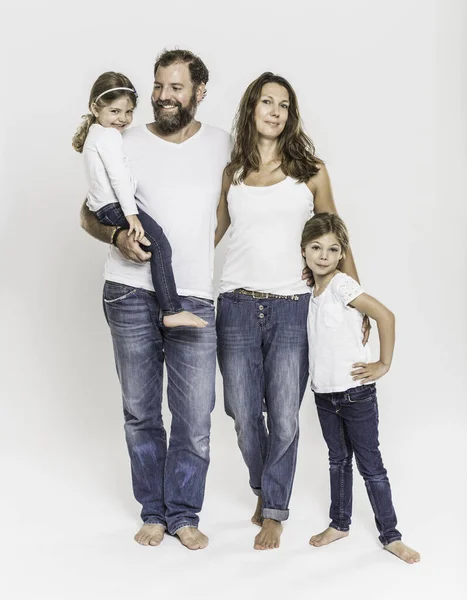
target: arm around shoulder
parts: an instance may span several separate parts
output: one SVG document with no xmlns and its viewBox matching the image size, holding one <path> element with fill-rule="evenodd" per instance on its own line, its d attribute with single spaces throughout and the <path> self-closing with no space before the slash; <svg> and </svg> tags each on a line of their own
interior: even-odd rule
<svg viewBox="0 0 467 600">
<path fill-rule="evenodd" d="M 217 226 L 215 232 L 215 247 L 220 242 L 229 227 L 231 222 L 228 207 L 227 197 L 232 181 L 231 176 L 227 174 L 227 166 L 223 172 L 221 193 L 219 203 L 217 209 Z"/>
</svg>

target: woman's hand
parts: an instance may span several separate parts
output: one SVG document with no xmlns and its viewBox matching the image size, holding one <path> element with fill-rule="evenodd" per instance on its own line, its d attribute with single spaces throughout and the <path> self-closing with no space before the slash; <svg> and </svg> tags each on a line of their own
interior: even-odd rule
<svg viewBox="0 0 467 600">
<path fill-rule="evenodd" d="M 364 347 L 367 343 L 369 339 L 371 329 L 371 325 L 369 317 L 367 315 L 363 315 L 362 328 L 363 338 L 362 343 Z"/>
<path fill-rule="evenodd" d="M 384 364 L 380 361 L 371 363 L 356 363 L 351 366 L 355 369 L 350 373 L 354 381 L 358 380 L 362 384 L 373 382 L 379 379 L 389 371 L 389 366 Z"/>
<path fill-rule="evenodd" d="M 313 286 L 314 284 L 314 280 L 312 270 L 307 266 L 306 265 L 302 272 L 302 280 L 306 280 L 308 286 Z"/>
<path fill-rule="evenodd" d="M 129 228 L 127 234 L 129 238 L 133 232 L 134 238 L 136 242 L 141 242 L 145 234 L 144 229 L 139 219 L 136 215 L 127 215 L 126 218 L 129 224 Z"/>
</svg>

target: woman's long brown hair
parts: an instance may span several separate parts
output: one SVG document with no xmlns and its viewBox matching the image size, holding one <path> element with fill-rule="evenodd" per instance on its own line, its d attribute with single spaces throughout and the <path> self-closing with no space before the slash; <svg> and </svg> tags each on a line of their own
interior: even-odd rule
<svg viewBox="0 0 467 600">
<path fill-rule="evenodd" d="M 262 92 L 263 86 L 268 83 L 276 83 L 288 90 L 289 97 L 289 105 L 287 122 L 278 139 L 278 153 L 282 161 L 281 167 L 283 172 L 299 182 L 305 182 L 319 171 L 322 162 L 316 155 L 312 140 L 305 134 L 299 112 L 296 94 L 289 82 L 285 78 L 266 71 L 250 84 L 243 95 L 236 115 L 233 128 L 234 144 L 230 163 L 227 168 L 227 173 L 231 176 L 234 186 L 240 183 L 253 171 L 258 171 L 261 163 L 260 154 L 258 148 L 258 134 L 254 119 L 254 113 Z"/>
</svg>

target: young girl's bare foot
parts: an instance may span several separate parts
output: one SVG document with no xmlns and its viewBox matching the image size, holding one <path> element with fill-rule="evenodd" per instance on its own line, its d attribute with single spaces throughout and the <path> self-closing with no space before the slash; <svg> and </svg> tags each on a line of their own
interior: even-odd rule
<svg viewBox="0 0 467 600">
<path fill-rule="evenodd" d="M 262 527 L 263 523 L 262 510 L 262 500 L 261 496 L 259 496 L 257 502 L 257 504 L 255 512 L 251 519 L 251 522 L 256 525 L 260 527 Z"/>
<path fill-rule="evenodd" d="M 204 328 L 208 323 L 204 320 L 192 313 L 188 311 L 182 311 L 172 315 L 167 315 L 163 317 L 163 322 L 164 326 L 169 327 L 174 327 L 185 326 L 199 328 Z"/>
<path fill-rule="evenodd" d="M 142 545 L 147 546 L 158 546 L 161 542 L 164 536 L 165 531 L 165 527 L 160 524 L 144 524 L 134 537 L 135 541 Z"/>
<path fill-rule="evenodd" d="M 281 523 L 272 519 L 264 518 L 260 533 L 255 538 L 254 549 L 261 550 L 275 549 L 280 547 L 280 539 L 283 528 Z"/>
<path fill-rule="evenodd" d="M 410 564 L 416 563 L 420 561 L 420 554 L 416 551 L 405 545 L 402 541 L 398 540 L 384 546 L 384 549 L 392 553 L 402 560 Z"/>
<path fill-rule="evenodd" d="M 327 545 L 337 540 L 349 535 L 349 531 L 340 531 L 334 528 L 330 527 L 318 534 L 311 537 L 309 544 L 316 547 Z"/>
<path fill-rule="evenodd" d="M 186 547 L 191 550 L 204 549 L 208 544 L 208 537 L 202 533 L 195 527 L 183 527 L 176 532 L 176 534 L 179 538 L 182 544 Z"/>
</svg>

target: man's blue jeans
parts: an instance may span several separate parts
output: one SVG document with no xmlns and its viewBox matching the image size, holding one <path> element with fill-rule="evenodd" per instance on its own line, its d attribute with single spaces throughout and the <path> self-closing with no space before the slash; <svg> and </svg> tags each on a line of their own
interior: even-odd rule
<svg viewBox="0 0 467 600">
<path fill-rule="evenodd" d="M 329 393 L 315 393 L 315 399 L 322 431 L 329 449 L 331 500 L 330 515 L 331 521 L 330 526 L 341 531 L 348 531 L 351 522 L 352 506 L 352 460 L 354 453 L 359 472 L 363 476 L 382 544 L 386 545 L 401 538 L 400 532 L 396 529 L 397 521 L 392 501 L 390 485 L 379 449 L 378 430 L 378 410 L 375 384 L 368 384 L 349 389 L 345 392 Z"/>
<path fill-rule="evenodd" d="M 294 299 L 258 299 L 233 292 L 221 294 L 218 301 L 217 327 L 218 335 L 218 359 L 223 378 L 225 407 L 227 414 L 235 420 L 238 443 L 249 472 L 250 485 L 255 495 L 261 495 L 263 502 L 263 517 L 282 521 L 288 518 L 289 512 L 288 508 L 295 472 L 299 431 L 299 410 L 308 377 L 307 319 L 309 300 L 309 294 L 299 295 Z M 267 428 L 263 414 L 264 405 L 267 412 Z"/>
<path fill-rule="evenodd" d="M 210 415 L 214 406 L 215 388 L 216 341 L 214 307 L 211 301 L 192 297 L 181 297 L 182 307 L 208 321 L 208 326 L 201 329 L 187 327 L 167 328 L 161 324 L 162 314 L 154 292 L 108 281 L 104 285 L 104 310 L 111 331 L 116 365 L 122 391 L 126 439 L 130 456 L 134 496 L 142 506 L 141 518 L 145 524 L 158 523 L 166 525 L 171 535 L 183 526 L 198 526 L 198 515 L 203 503 L 206 476 L 209 463 Z M 161 413 L 164 359 L 166 363 L 168 377 L 167 394 L 172 421 L 168 448 Z"/>
</svg>

